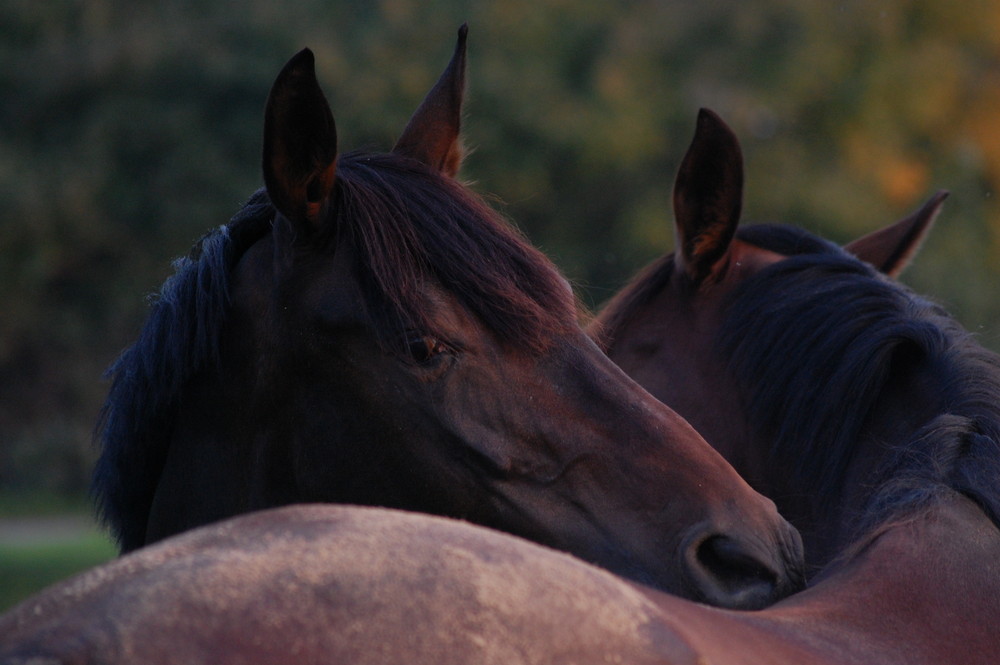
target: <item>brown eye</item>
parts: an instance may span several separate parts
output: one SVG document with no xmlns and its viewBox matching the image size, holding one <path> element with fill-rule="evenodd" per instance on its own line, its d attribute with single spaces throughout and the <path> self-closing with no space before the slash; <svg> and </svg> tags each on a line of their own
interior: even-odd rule
<svg viewBox="0 0 1000 665">
<path fill-rule="evenodd" d="M 433 336 L 413 333 L 408 336 L 406 342 L 407 350 L 412 359 L 418 364 L 427 364 L 440 354 L 448 352 L 448 346 Z"/>
</svg>

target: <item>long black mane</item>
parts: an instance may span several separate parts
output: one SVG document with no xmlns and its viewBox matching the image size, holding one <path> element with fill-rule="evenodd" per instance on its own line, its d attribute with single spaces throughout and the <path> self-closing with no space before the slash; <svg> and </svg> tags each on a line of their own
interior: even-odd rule
<svg viewBox="0 0 1000 665">
<path fill-rule="evenodd" d="M 880 472 L 879 490 L 872 495 L 856 533 L 861 534 L 907 510 L 914 510 L 946 487 L 970 495 L 996 518 L 1000 504 L 1000 358 L 983 348 L 942 308 L 881 274 L 834 245 L 793 227 L 762 225 L 741 230 L 739 237 L 749 243 L 790 256 L 749 278 L 733 293 L 718 341 L 748 399 L 747 410 L 753 426 L 773 439 L 772 460 L 794 461 L 793 482 L 802 492 L 825 496 L 843 480 L 866 421 L 897 368 L 918 363 L 933 375 L 940 412 L 927 414 L 927 422 L 894 449 Z"/>
<path fill-rule="evenodd" d="M 422 286 L 432 280 L 451 293 L 503 341 L 540 353 L 556 333 L 576 325 L 576 303 L 566 283 L 548 260 L 478 198 L 451 178 L 446 178 L 412 160 L 391 155 L 354 153 L 340 156 L 327 235 L 332 247 L 341 242 L 350 242 L 359 261 L 358 276 L 366 293 L 367 311 L 380 341 L 388 345 L 401 338 L 395 333 L 406 328 L 434 329 L 425 312 L 415 305 Z M 230 274 L 247 249 L 271 231 L 276 215 L 264 190 L 259 190 L 229 223 L 204 236 L 186 257 L 174 262 L 175 273 L 161 286 L 138 338 L 107 371 L 112 383 L 94 435 L 100 451 L 91 486 L 101 520 L 108 525 L 124 552 L 141 546 L 145 539 L 145 527 L 185 387 L 196 374 L 216 368 L 223 351 L 218 345 L 230 306 Z"/>
</svg>

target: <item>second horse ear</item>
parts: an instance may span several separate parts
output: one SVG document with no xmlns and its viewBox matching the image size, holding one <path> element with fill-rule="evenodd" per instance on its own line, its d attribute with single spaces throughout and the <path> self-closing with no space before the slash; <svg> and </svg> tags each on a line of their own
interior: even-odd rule
<svg viewBox="0 0 1000 665">
<path fill-rule="evenodd" d="M 679 169 L 674 188 L 673 200 L 675 219 L 675 265 L 696 287 L 714 277 L 728 251 L 740 218 L 742 203 L 743 177 L 743 160 L 738 140 L 728 126 L 712 110 L 700 109 L 695 135 Z"/>
<path fill-rule="evenodd" d="M 467 25 L 462 25 L 459 30 L 457 42 L 453 56 L 444 72 L 413 115 L 393 149 L 393 153 L 418 160 L 446 176 L 453 177 L 459 170 L 463 155 L 460 139 L 460 130 L 465 81 Z"/>
<path fill-rule="evenodd" d="M 303 49 L 284 66 L 273 84 L 265 111 L 263 158 L 263 176 L 268 194 L 275 208 L 302 232 L 312 230 L 319 224 L 323 207 L 333 188 L 337 150 L 337 140 L 334 119 L 316 78 L 314 55 L 309 49 Z"/>
<path fill-rule="evenodd" d="M 920 248 L 949 193 L 943 190 L 935 193 L 919 210 L 907 217 L 891 225 L 870 233 L 847 244 L 844 249 L 858 258 L 870 264 L 883 273 L 893 278 L 898 277 L 909 264 Z"/>
</svg>

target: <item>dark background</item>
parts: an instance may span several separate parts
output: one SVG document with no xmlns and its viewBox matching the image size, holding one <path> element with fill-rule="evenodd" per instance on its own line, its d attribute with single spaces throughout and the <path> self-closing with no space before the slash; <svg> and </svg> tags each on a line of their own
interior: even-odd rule
<svg viewBox="0 0 1000 665">
<path fill-rule="evenodd" d="M 995 191 L 1000 180 L 1000 2 L 770 0 L 709 2 L 471 1 L 147 2 L 0 0 L 0 496 L 83 495 L 92 461 L 91 433 L 106 387 L 101 372 L 135 336 L 146 312 L 146 299 L 171 271 L 169 264 L 208 229 L 223 223 L 260 184 L 259 159 L 262 109 L 270 84 L 283 63 L 303 45 L 316 51 L 318 72 L 336 117 L 342 147 L 387 149 L 450 57 L 458 25 L 470 22 L 466 143 L 473 148 L 461 176 L 486 195 L 567 273 L 588 305 L 598 306 L 647 261 L 671 248 L 671 185 L 701 105 L 718 111 L 742 139 L 747 168 L 746 219 L 793 222 L 842 243 L 905 215 L 939 187 L 953 191 L 936 229 L 904 281 L 940 300 L 989 346 L 1000 346 L 1000 299 L 996 288 L 1000 225 Z"/>
</svg>

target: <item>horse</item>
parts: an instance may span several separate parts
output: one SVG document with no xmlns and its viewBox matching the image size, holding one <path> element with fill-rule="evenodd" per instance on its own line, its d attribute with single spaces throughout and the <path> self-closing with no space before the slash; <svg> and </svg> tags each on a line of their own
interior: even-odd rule
<svg viewBox="0 0 1000 665">
<path fill-rule="evenodd" d="M 100 513 L 124 553 L 185 530 L 245 512 L 293 503 L 328 502 L 383 506 L 462 518 L 565 550 L 628 577 L 698 600 L 732 607 L 761 607 L 802 585 L 800 541 L 769 500 L 755 493 L 686 422 L 626 377 L 583 332 L 571 288 L 553 265 L 455 177 L 461 159 L 460 127 L 466 53 L 466 27 L 461 28 L 454 56 L 389 153 L 337 152 L 336 124 L 316 77 L 313 53 L 304 49 L 287 63 L 273 84 L 264 112 L 263 188 L 228 224 L 206 235 L 165 283 L 136 342 L 111 367 L 113 378 L 98 430 L 100 452 L 92 486 Z"/>
<path fill-rule="evenodd" d="M 792 391 L 808 379 L 824 393 L 843 383 L 852 387 L 842 418 L 849 429 L 862 422 L 857 441 L 832 432 L 822 443 L 846 445 L 847 450 L 818 451 L 811 441 L 774 450 L 787 475 L 823 472 L 828 465 L 844 475 L 830 499 L 862 506 L 849 520 L 857 535 L 811 579 L 810 587 L 756 613 L 709 607 L 627 580 L 564 553 L 464 522 L 384 509 L 326 505 L 277 508 L 204 527 L 118 559 L 37 595 L 0 618 L 0 663 L 93 662 L 265 663 L 294 656 L 297 662 L 415 663 L 632 663 L 744 665 L 993 664 L 1000 653 L 998 571 L 1000 552 L 1000 463 L 996 419 L 997 361 L 940 309 L 892 280 L 941 202 L 938 195 L 914 218 L 860 244 L 878 269 L 836 246 L 798 231 L 764 228 L 728 240 L 738 253 L 711 251 L 710 240 L 687 242 L 665 280 L 685 298 L 672 309 L 704 314 L 699 332 L 717 337 L 716 345 L 692 346 L 702 353 L 732 349 L 734 382 L 724 396 L 755 380 L 786 395 L 764 395 L 764 404 L 809 398 Z M 736 144 L 716 118 L 702 117 L 692 152 L 715 165 L 693 181 L 713 183 Z M 822 432 L 797 412 L 787 410 L 764 422 Z M 748 432 L 753 422 L 730 404 L 717 415 L 731 429 L 740 415 Z M 697 190 L 714 211 L 732 211 L 710 186 Z M 807 355 L 796 343 L 775 344 L 785 336 L 813 344 Z M 826 423 L 821 400 L 808 415 Z M 846 315 L 862 316 L 860 331 L 845 323 Z M 821 384 L 815 367 L 836 370 Z M 714 255 L 712 266 L 698 268 L 696 259 Z M 704 324 L 735 325 L 729 335 Z M 812 308 L 833 318 L 811 320 Z M 822 342 L 843 341 L 822 354 Z"/>
<path fill-rule="evenodd" d="M 261 665 L 274 662 L 439 665 L 474 663 L 511 665 L 543 663 L 696 665 L 834 665 L 993 664 L 1000 650 L 1000 637 L 992 627 L 1000 605 L 995 589 L 1000 547 L 995 521 L 974 501 L 959 492 L 945 491 L 874 536 L 827 579 L 768 608 L 753 613 L 708 607 L 624 579 L 572 556 L 514 536 L 453 519 L 381 508 L 318 504 L 272 508 L 194 529 L 124 556 L 46 589 L 0 616 L 0 665 L 167 663 Z M 949 465 L 945 476 L 976 471 L 978 441 Z"/>
<path fill-rule="evenodd" d="M 967 420 L 968 437 L 976 433 L 1000 442 L 1000 359 L 982 347 L 941 308 L 896 281 L 937 215 L 947 193 L 938 192 L 916 213 L 843 248 L 788 225 L 761 225 L 738 229 L 742 196 L 742 156 L 737 138 L 717 115 L 702 110 L 694 138 L 677 176 L 674 195 L 677 251 L 655 262 L 610 301 L 589 326 L 612 358 L 632 377 L 691 422 L 757 490 L 772 498 L 803 535 L 810 572 L 815 573 L 871 528 L 877 490 L 892 479 L 882 467 L 918 445 L 948 446 L 948 440 L 924 443 L 926 432 L 942 418 L 959 417 Z"/>
</svg>

